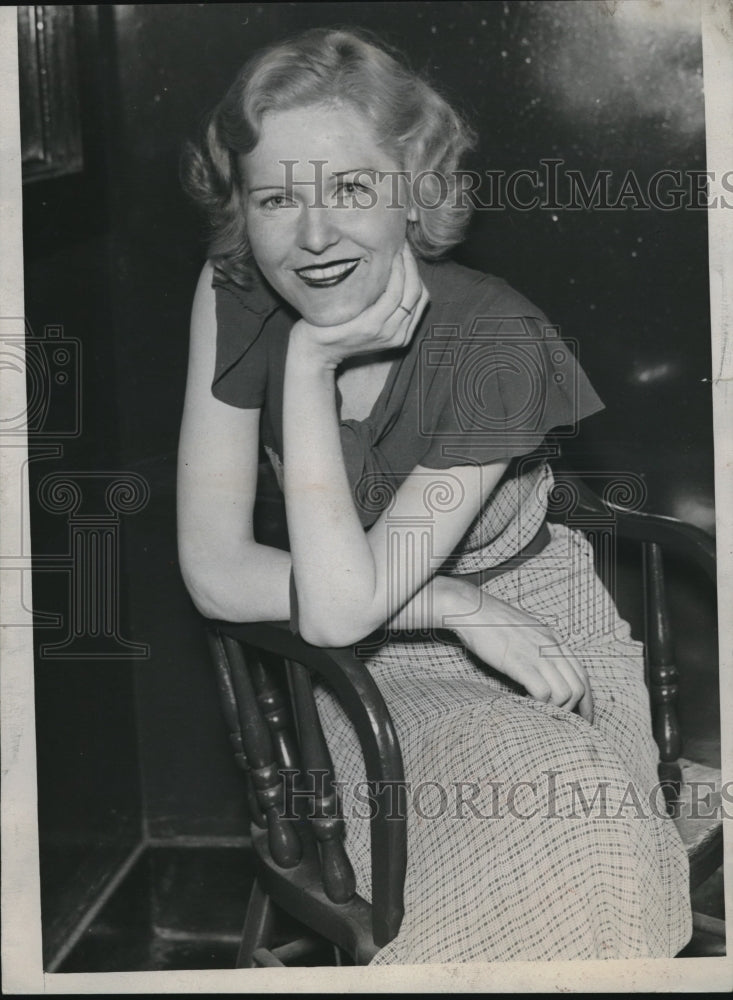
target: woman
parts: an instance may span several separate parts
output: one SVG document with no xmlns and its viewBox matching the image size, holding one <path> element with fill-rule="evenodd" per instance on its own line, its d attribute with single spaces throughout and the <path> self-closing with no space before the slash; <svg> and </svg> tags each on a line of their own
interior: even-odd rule
<svg viewBox="0 0 733 1000">
<path fill-rule="evenodd" d="M 460 239 L 469 215 L 456 167 L 472 135 L 447 103 L 376 43 L 350 31 L 318 29 L 260 53 L 246 65 L 210 119 L 205 138 L 188 158 L 188 185 L 209 212 L 213 235 L 193 306 L 190 364 L 179 461 L 179 548 L 183 575 L 198 609 L 207 617 L 242 621 L 291 619 L 308 642 L 329 647 L 356 643 L 382 628 L 413 631 L 376 646 L 368 663 L 392 714 L 401 741 L 407 777 L 420 792 L 409 809 L 406 916 L 398 937 L 377 955 L 378 963 L 675 955 L 690 934 L 686 857 L 673 825 L 657 810 L 629 811 L 628 804 L 654 799 L 657 752 L 651 736 L 640 651 L 596 577 L 585 539 L 544 519 L 551 475 L 542 446 L 547 432 L 594 412 L 603 405 L 540 311 L 501 281 L 443 259 Z M 284 490 L 290 553 L 256 543 L 251 529 L 260 443 L 264 444 Z M 318 695 L 349 817 L 349 793 L 364 776 L 359 753 L 339 707 L 325 689 Z M 369 897 L 368 823 L 348 821 L 347 845 L 362 896 Z M 438 639 L 436 628 L 452 630 L 454 642 Z"/>
</svg>

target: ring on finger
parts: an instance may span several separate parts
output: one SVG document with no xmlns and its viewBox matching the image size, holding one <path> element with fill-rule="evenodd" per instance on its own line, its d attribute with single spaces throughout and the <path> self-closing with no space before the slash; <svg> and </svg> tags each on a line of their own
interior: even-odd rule
<svg viewBox="0 0 733 1000">
<path fill-rule="evenodd" d="M 398 308 L 402 309 L 403 310 L 409 315 L 411 315 L 412 311 L 413 310 L 409 308 L 402 304 L 400 304 Z"/>
</svg>

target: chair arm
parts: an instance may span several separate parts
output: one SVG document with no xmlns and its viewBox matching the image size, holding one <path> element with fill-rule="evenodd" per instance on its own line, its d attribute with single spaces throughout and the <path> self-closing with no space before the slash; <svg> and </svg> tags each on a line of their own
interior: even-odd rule
<svg viewBox="0 0 733 1000">
<path fill-rule="evenodd" d="M 364 663 L 355 656 L 351 647 L 328 649 L 312 646 L 291 631 L 287 622 L 236 623 L 210 620 L 207 625 L 216 632 L 305 665 L 326 680 L 332 686 L 355 729 L 363 754 L 367 779 L 375 790 L 371 821 L 371 849 L 373 934 L 375 942 L 380 945 L 392 940 L 398 931 L 404 913 L 403 894 L 407 857 L 406 814 L 404 810 L 394 808 L 400 786 L 404 784 L 404 770 L 399 743 L 390 714 L 379 689 Z"/>
<path fill-rule="evenodd" d="M 577 492 L 577 501 L 572 517 L 596 516 L 614 520 L 618 537 L 634 541 L 660 545 L 667 551 L 672 551 L 695 562 L 715 584 L 716 580 L 716 550 L 714 537 L 699 527 L 672 517 L 627 509 L 601 498 L 580 476 L 574 477 L 574 485 Z"/>
<path fill-rule="evenodd" d="M 667 551 L 672 551 L 681 556 L 688 558 L 699 566 L 706 574 L 712 582 L 716 583 L 716 557 L 715 538 L 699 527 L 672 517 L 635 511 L 629 511 L 611 505 L 607 505 L 615 514 L 619 537 L 637 541 L 660 545 Z"/>
</svg>

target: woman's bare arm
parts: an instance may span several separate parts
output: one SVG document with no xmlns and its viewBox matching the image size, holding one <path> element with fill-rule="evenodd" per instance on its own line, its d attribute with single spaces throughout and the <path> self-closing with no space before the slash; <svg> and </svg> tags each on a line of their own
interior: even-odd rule
<svg viewBox="0 0 733 1000">
<path fill-rule="evenodd" d="M 340 646 L 356 642 L 396 615 L 411 600 L 410 616 L 433 625 L 430 601 L 435 598 L 431 590 L 422 596 L 424 611 L 415 598 L 454 550 L 505 471 L 506 461 L 486 466 L 461 466 L 446 470 L 414 469 L 403 482 L 393 501 L 367 533 L 362 528 L 344 466 L 336 408 L 333 374 L 310 366 L 304 355 L 292 343 L 288 358 L 284 431 L 286 444 L 284 465 L 289 534 L 299 606 L 300 630 L 306 640 L 317 645 Z M 440 497 L 454 497 L 441 508 Z"/>
<path fill-rule="evenodd" d="M 254 542 L 253 513 L 257 478 L 259 410 L 234 408 L 215 399 L 211 393 L 216 347 L 215 293 L 211 286 L 212 268 L 208 262 L 201 274 L 193 304 L 188 378 L 179 449 L 178 476 L 178 521 L 179 557 L 184 580 L 198 610 L 208 617 L 237 621 L 284 620 L 290 616 L 289 579 L 291 567 L 291 554 Z M 449 599 L 452 583 L 444 578 L 419 588 L 415 580 L 414 599 L 403 608 L 412 628 L 438 627 L 444 615 L 454 608 Z M 372 531 L 380 536 L 379 549 L 388 558 L 384 547 L 388 542 L 383 525 Z M 329 544 L 323 554 L 326 567 L 334 557 Z M 335 468 L 343 473 L 343 459 L 339 447 Z M 357 621 L 358 638 L 371 631 Z M 316 450 L 309 438 L 307 452 L 313 457 Z M 389 616 L 385 614 L 373 627 L 381 624 Z M 367 538 L 358 523 L 360 539 Z M 327 489 L 333 490 L 334 473 Z M 353 512 L 353 501 L 349 493 L 348 502 Z"/>
<path fill-rule="evenodd" d="M 215 365 L 216 333 L 215 293 L 211 286 L 212 268 L 208 262 L 202 272 L 193 303 L 187 387 L 178 454 L 178 547 L 182 575 L 197 608 L 208 617 L 238 621 L 281 620 L 289 617 L 289 578 L 291 563 L 289 553 L 255 543 L 253 532 L 253 516 L 258 464 L 259 409 L 238 409 L 216 400 L 210 391 Z"/>
</svg>

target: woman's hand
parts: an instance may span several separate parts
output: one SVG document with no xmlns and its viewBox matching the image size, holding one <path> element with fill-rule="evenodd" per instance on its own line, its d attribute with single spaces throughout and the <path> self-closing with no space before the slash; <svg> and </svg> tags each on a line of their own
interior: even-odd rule
<svg viewBox="0 0 733 1000">
<path fill-rule="evenodd" d="M 324 327 L 312 325 L 301 319 L 294 326 L 291 332 L 291 345 L 310 356 L 319 364 L 334 370 L 347 357 L 401 348 L 409 343 L 428 300 L 428 293 L 420 278 L 416 263 L 406 242 L 394 258 L 387 287 L 377 300 L 353 319 L 339 325 Z"/>
<path fill-rule="evenodd" d="M 562 643 L 552 630 L 525 612 L 484 592 L 472 585 L 452 578 L 450 605 L 454 614 L 444 616 L 444 626 L 453 630 L 467 649 L 488 665 L 520 684 L 536 699 L 572 711 L 576 709 L 588 722 L 593 722 L 593 701 L 589 679 L 584 668 L 568 646 Z"/>
</svg>

